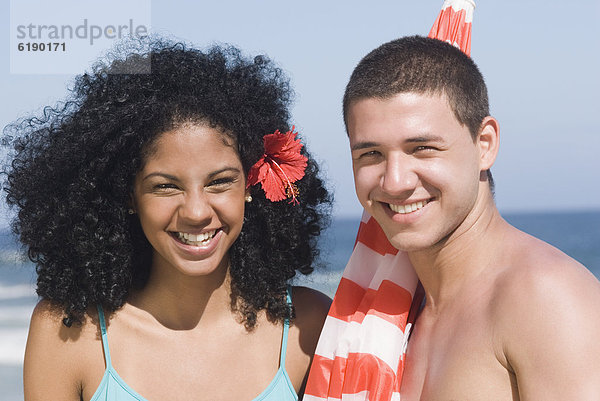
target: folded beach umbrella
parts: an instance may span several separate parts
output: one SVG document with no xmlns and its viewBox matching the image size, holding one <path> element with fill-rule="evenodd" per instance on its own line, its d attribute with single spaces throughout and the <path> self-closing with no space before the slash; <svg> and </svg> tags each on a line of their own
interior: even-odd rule
<svg viewBox="0 0 600 401">
<path fill-rule="evenodd" d="M 389 242 L 377 222 L 365 212 L 362 218 L 353 252 L 345 269 L 318 342 L 303 401 L 343 400 L 370 401 L 398 400 L 407 342 L 413 317 L 409 315 L 414 298 L 422 298 L 417 291 L 418 279 L 406 254 L 395 249 Z"/>
<path fill-rule="evenodd" d="M 353 252 L 344 271 L 322 331 L 311 368 L 303 401 L 336 401 L 340 400 L 365 401 L 400 401 L 399 393 L 404 367 L 405 354 L 411 327 L 424 295 L 415 272 L 406 254 L 397 250 L 390 244 L 378 223 L 367 213 L 363 212 Z M 446 0 L 429 36 L 457 45 L 468 54 L 470 50 L 470 33 L 474 2 L 467 0 Z"/>
<path fill-rule="evenodd" d="M 445 0 L 441 10 L 428 36 L 437 39 L 449 42 L 459 48 L 470 57 L 471 37 L 471 28 L 475 3 L 471 0 Z"/>
</svg>

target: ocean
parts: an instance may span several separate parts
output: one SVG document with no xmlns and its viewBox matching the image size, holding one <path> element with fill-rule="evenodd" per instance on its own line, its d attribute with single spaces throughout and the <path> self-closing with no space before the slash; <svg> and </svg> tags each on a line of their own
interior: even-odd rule
<svg viewBox="0 0 600 401">
<path fill-rule="evenodd" d="M 22 384 L 22 363 L 29 319 L 37 300 L 35 293 L 35 270 L 31 263 L 25 261 L 19 253 L 19 249 L 7 230 L 1 230 L 0 235 L 0 392 L 4 401 L 15 401 L 23 399 Z M 585 265 L 600 280 L 600 211 L 589 212 L 519 213 L 503 214 L 507 221 L 520 229 L 553 245 Z M 320 239 L 321 255 L 314 273 L 309 276 L 299 277 L 295 280 L 296 284 L 309 286 L 333 296 L 344 267 L 351 253 L 360 218 L 355 219 L 335 219 Z"/>
</svg>

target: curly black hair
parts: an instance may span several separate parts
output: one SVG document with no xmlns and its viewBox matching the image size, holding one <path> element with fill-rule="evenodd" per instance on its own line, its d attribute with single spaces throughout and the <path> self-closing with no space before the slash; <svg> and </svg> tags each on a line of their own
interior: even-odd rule
<svg viewBox="0 0 600 401">
<path fill-rule="evenodd" d="M 287 77 L 266 57 L 245 58 L 235 47 L 214 46 L 205 51 L 163 39 L 152 38 L 138 43 L 133 51 L 111 53 L 108 61 L 95 63 L 91 72 L 77 76 L 69 98 L 58 106 L 44 108 L 43 116 L 24 118 L 4 128 L 3 144 L 11 148 L 11 158 L 5 168 L 3 185 L 8 204 L 18 210 L 11 227 L 27 250 L 29 259 L 37 265 L 37 294 L 59 305 L 65 312 L 64 324 L 80 323 L 89 305 L 100 304 L 112 312 L 121 308 L 132 288 L 143 288 L 148 277 L 152 258 L 152 248 L 144 235 L 137 217 L 127 213 L 136 173 L 143 167 L 145 150 L 163 133 L 189 122 L 207 123 L 234 138 L 245 173 L 263 154 L 263 136 L 277 130 L 289 131 L 289 108 L 292 94 Z M 285 295 L 288 281 L 298 272 L 309 275 L 318 255 L 317 238 L 328 223 L 331 197 L 319 175 L 319 168 L 304 147 L 302 152 L 309 158 L 305 176 L 297 183 L 299 204 L 268 201 L 259 186 L 251 188 L 253 201 L 246 206 L 242 232 L 229 251 L 233 309 L 239 312 L 247 329 L 255 326 L 258 311 L 265 310 L 271 320 L 293 319 L 294 310 L 286 304 Z M 149 73 L 137 73 L 149 68 Z"/>
</svg>

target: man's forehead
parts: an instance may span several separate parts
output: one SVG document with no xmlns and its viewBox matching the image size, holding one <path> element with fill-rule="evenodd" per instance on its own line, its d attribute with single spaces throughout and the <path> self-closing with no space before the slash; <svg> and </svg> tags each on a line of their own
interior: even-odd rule
<svg viewBox="0 0 600 401">
<path fill-rule="evenodd" d="M 384 143 L 392 140 L 397 143 L 448 142 L 455 132 L 469 136 L 468 129 L 456 119 L 445 95 L 408 92 L 398 94 L 388 98 L 365 98 L 355 101 L 349 108 L 347 127 L 352 150 L 370 147 L 378 143 Z"/>
<path fill-rule="evenodd" d="M 375 97 L 363 98 L 352 102 L 348 110 L 348 126 L 361 126 L 369 124 L 396 122 L 410 125 L 412 121 L 422 124 L 435 118 L 449 120 L 456 120 L 455 116 L 445 95 L 429 94 L 424 94 L 411 92 L 397 94 L 393 96 L 385 98 Z"/>
</svg>

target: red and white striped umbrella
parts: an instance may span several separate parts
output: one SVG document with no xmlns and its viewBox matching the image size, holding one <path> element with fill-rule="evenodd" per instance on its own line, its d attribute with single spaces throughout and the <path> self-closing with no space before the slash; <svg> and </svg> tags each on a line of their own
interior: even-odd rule
<svg viewBox="0 0 600 401">
<path fill-rule="evenodd" d="M 428 36 L 437 39 L 448 42 L 459 48 L 470 57 L 471 37 L 471 30 L 473 15 L 475 4 L 473 0 L 445 0 L 441 10 Z"/>
</svg>

